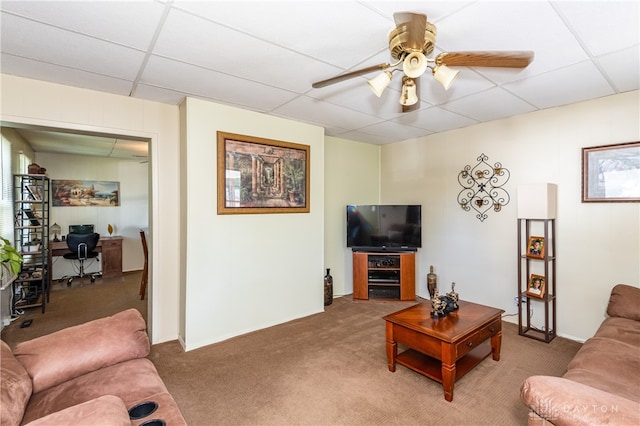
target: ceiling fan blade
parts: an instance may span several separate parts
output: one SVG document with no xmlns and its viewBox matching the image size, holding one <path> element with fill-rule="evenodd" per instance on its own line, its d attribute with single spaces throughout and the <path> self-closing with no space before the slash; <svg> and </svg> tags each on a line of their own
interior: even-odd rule
<svg viewBox="0 0 640 426">
<path fill-rule="evenodd" d="M 403 41 L 404 48 L 410 51 L 422 52 L 425 45 L 425 33 L 427 22 L 427 17 L 423 14 L 408 12 L 397 12 L 393 14 L 397 29 L 406 26 L 406 40 Z"/>
<path fill-rule="evenodd" d="M 346 80 L 351 78 L 359 76 L 375 71 L 380 70 L 384 70 L 390 67 L 389 62 L 380 64 L 345 73 L 331 78 L 316 82 L 312 84 L 312 88 L 319 88 L 323 87 Z"/>
<path fill-rule="evenodd" d="M 534 57 L 534 52 L 530 51 L 470 51 L 466 52 L 448 52 L 439 54 L 436 58 L 436 64 L 443 64 L 449 66 L 491 67 L 521 68 L 525 68 L 531 63 Z"/>
<path fill-rule="evenodd" d="M 416 110 L 420 108 L 420 100 L 414 104 L 408 106 L 402 105 L 402 113 L 409 112 Z M 420 96 L 420 78 L 414 78 L 414 83 L 416 87 L 416 93 L 418 97 L 419 100 Z"/>
</svg>

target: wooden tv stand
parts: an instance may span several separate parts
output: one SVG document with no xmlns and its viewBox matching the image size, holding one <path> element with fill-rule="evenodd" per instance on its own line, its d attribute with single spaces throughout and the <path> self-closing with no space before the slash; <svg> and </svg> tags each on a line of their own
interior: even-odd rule
<svg viewBox="0 0 640 426">
<path fill-rule="evenodd" d="M 353 252 L 353 299 L 367 300 L 371 297 L 376 298 L 398 299 L 402 301 L 411 301 L 416 299 L 415 290 L 416 271 L 415 266 L 415 252 Z"/>
</svg>

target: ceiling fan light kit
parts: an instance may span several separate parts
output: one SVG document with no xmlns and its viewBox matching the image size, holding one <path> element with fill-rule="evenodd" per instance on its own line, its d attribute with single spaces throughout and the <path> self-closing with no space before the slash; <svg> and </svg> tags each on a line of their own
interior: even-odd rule
<svg viewBox="0 0 640 426">
<path fill-rule="evenodd" d="M 443 86 L 445 90 L 448 90 L 459 75 L 459 70 L 454 70 L 443 64 L 437 66 L 433 68 L 432 72 L 435 79 L 437 81 Z"/>
<path fill-rule="evenodd" d="M 414 80 L 404 75 L 403 80 L 402 91 L 399 103 L 404 106 L 410 106 L 416 104 L 418 101 L 416 86 Z"/>
<path fill-rule="evenodd" d="M 526 68 L 532 61 L 534 56 L 532 51 L 488 51 L 444 52 L 437 55 L 435 59 L 427 58 L 433 51 L 435 46 L 437 33 L 435 25 L 427 21 L 426 14 L 408 12 L 397 12 L 393 14 L 396 27 L 389 33 L 389 50 L 392 58 L 396 60 L 395 64 L 384 63 L 344 73 L 337 76 L 313 83 L 312 88 L 319 88 L 382 69 L 383 73 L 368 81 L 369 86 L 375 95 L 379 97 L 391 82 L 393 72 L 401 69 L 396 67 L 402 63 L 403 74 L 400 103 L 403 113 L 417 108 L 406 108 L 418 104 L 417 89 L 420 78 L 429 67 L 432 71 L 432 75 L 447 91 L 459 75 L 459 71 L 450 69 L 450 66 L 485 67 Z"/>
<path fill-rule="evenodd" d="M 376 96 L 380 97 L 385 89 L 388 87 L 391 82 L 392 78 L 392 72 L 388 71 L 384 71 L 372 79 L 368 81 L 368 85 Z"/>
<path fill-rule="evenodd" d="M 423 53 L 419 52 L 412 52 L 405 57 L 403 63 L 403 71 L 405 75 L 411 78 L 417 78 L 421 76 L 426 71 L 427 67 L 427 58 Z"/>
</svg>

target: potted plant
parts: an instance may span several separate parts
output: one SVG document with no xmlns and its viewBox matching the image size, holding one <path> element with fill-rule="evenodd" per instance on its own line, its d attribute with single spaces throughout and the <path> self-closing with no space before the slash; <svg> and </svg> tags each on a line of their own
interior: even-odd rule
<svg viewBox="0 0 640 426">
<path fill-rule="evenodd" d="M 5 270 L 9 277 L 17 275 L 20 270 L 23 259 L 20 253 L 11 245 L 10 241 L 0 236 L 0 277 L 2 277 L 4 282 Z"/>
</svg>

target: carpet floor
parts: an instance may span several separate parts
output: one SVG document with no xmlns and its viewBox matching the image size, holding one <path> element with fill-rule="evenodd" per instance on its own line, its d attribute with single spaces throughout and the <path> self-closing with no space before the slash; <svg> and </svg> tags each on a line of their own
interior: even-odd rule
<svg viewBox="0 0 640 426">
<path fill-rule="evenodd" d="M 348 296 L 338 298 L 321 313 L 251 333 L 187 352 L 175 341 L 153 345 L 149 356 L 190 425 L 526 425 L 527 410 L 519 399 L 519 386 L 527 376 L 538 374 L 560 376 L 582 344 L 558 337 L 549 344 L 519 336 L 516 325 L 504 321 L 501 359 L 497 363 L 489 357 L 455 383 L 453 402 L 445 402 L 441 385 L 400 365 L 394 373 L 388 372 L 385 348 L 385 324 L 383 316 L 412 305 L 408 302 L 371 300 L 357 301 Z M 140 273 L 127 273 L 122 279 L 101 281 L 70 288 L 55 284 L 45 315 L 37 309 L 29 310 L 18 320 L 3 329 L 2 336 L 10 345 L 72 325 L 108 315 L 130 307 L 138 308 L 146 318 L 146 301 L 140 301 L 138 294 Z M 35 320 L 29 328 L 20 328 L 20 321 L 31 318 Z"/>
</svg>

